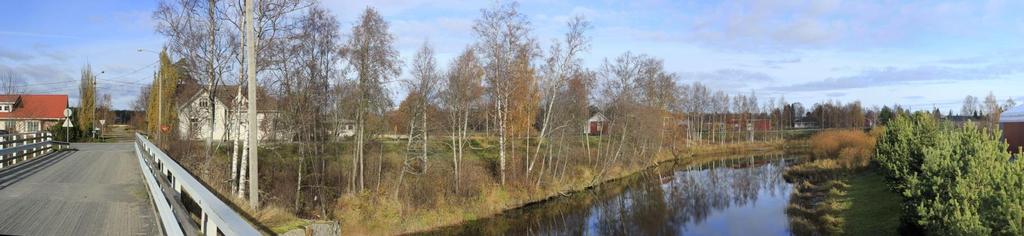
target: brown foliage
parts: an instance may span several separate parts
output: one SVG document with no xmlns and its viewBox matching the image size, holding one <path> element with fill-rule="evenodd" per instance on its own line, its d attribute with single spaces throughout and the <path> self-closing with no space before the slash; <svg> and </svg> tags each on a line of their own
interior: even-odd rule
<svg viewBox="0 0 1024 236">
<path fill-rule="evenodd" d="M 830 130 L 821 132 L 812 136 L 810 142 L 811 151 L 814 159 L 835 159 L 839 165 L 845 168 L 855 168 L 867 166 L 873 154 L 876 138 L 860 130 Z"/>
</svg>

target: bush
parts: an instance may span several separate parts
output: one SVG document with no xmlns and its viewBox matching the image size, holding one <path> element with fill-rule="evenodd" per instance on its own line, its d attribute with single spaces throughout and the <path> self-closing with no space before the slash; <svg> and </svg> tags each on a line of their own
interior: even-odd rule
<svg viewBox="0 0 1024 236">
<path fill-rule="evenodd" d="M 894 189 L 903 195 L 904 223 L 917 225 L 931 233 L 942 235 L 1024 235 L 1024 167 L 1024 162 L 1010 160 L 1010 154 L 1005 151 L 1007 144 L 999 139 L 999 131 L 989 132 L 970 123 L 959 129 L 948 123 L 939 123 L 926 114 L 918 113 L 911 117 L 899 116 L 894 119 L 878 141 L 877 154 L 879 165 L 885 169 Z"/>
<path fill-rule="evenodd" d="M 875 148 L 875 138 L 862 131 L 856 130 L 830 130 L 817 133 L 811 137 L 810 146 L 813 158 L 817 160 L 824 159 L 836 159 L 843 168 L 850 169 L 868 166 Z"/>
</svg>

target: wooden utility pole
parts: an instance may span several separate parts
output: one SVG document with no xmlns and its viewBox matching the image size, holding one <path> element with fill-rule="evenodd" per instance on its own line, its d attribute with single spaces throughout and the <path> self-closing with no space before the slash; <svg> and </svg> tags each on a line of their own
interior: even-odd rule
<svg viewBox="0 0 1024 236">
<path fill-rule="evenodd" d="M 249 145 L 247 147 L 249 150 L 249 195 L 250 207 L 257 210 L 259 206 L 258 163 L 258 147 L 257 130 L 259 126 L 257 122 L 256 106 L 257 102 L 256 89 L 256 73 L 255 62 L 256 58 L 255 45 L 255 34 L 253 24 L 253 0 L 245 0 L 245 30 L 246 54 L 245 58 L 248 87 L 248 103 L 247 111 L 248 124 L 247 128 Z"/>
</svg>

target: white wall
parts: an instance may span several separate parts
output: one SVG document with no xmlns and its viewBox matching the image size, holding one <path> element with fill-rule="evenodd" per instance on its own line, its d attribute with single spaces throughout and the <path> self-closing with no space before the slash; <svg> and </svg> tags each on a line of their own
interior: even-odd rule
<svg viewBox="0 0 1024 236">
<path fill-rule="evenodd" d="M 190 138 L 196 140 L 206 140 L 210 135 L 210 118 L 208 108 L 201 106 L 202 101 L 207 101 L 207 94 L 204 90 L 198 97 L 178 110 L 178 131 L 180 136 L 184 138 Z M 244 122 L 246 118 L 245 107 L 240 107 L 242 111 L 228 110 L 225 104 L 218 99 L 215 99 L 215 115 L 213 121 L 214 128 L 213 139 L 217 141 L 232 140 L 238 134 L 242 134 L 243 139 L 248 132 L 245 124 L 238 130 L 229 130 L 228 125 L 232 123 Z M 273 130 L 268 127 L 260 127 L 257 138 L 263 140 L 269 136 L 267 132 Z M 263 122 L 268 114 L 266 113 L 257 113 L 257 123 L 264 125 L 270 125 L 271 122 Z M 228 122 L 230 118 L 232 122 Z"/>
</svg>

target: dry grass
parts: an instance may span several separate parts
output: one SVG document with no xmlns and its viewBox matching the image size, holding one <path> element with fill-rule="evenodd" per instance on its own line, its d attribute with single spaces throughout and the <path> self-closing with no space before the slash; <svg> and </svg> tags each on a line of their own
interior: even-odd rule
<svg viewBox="0 0 1024 236">
<path fill-rule="evenodd" d="M 866 169 L 869 165 L 874 153 L 876 137 L 880 132 L 878 128 L 869 134 L 859 130 L 833 130 L 825 131 L 812 135 L 809 142 L 809 146 L 812 157 L 811 161 L 790 167 L 784 174 L 784 178 L 791 182 L 796 183 L 790 205 L 787 209 L 787 213 L 791 216 L 790 226 L 797 234 L 830 235 L 843 234 L 845 219 L 841 217 L 842 213 L 850 208 L 849 204 L 846 200 L 848 184 L 844 182 L 848 174 Z"/>
<path fill-rule="evenodd" d="M 863 167 L 869 164 L 875 148 L 875 137 L 859 130 L 830 130 L 818 133 L 812 136 L 810 142 L 810 146 L 813 158 L 817 160 L 824 159 L 833 159 L 837 160 L 839 165 L 847 169 L 851 169 Z"/>
</svg>

